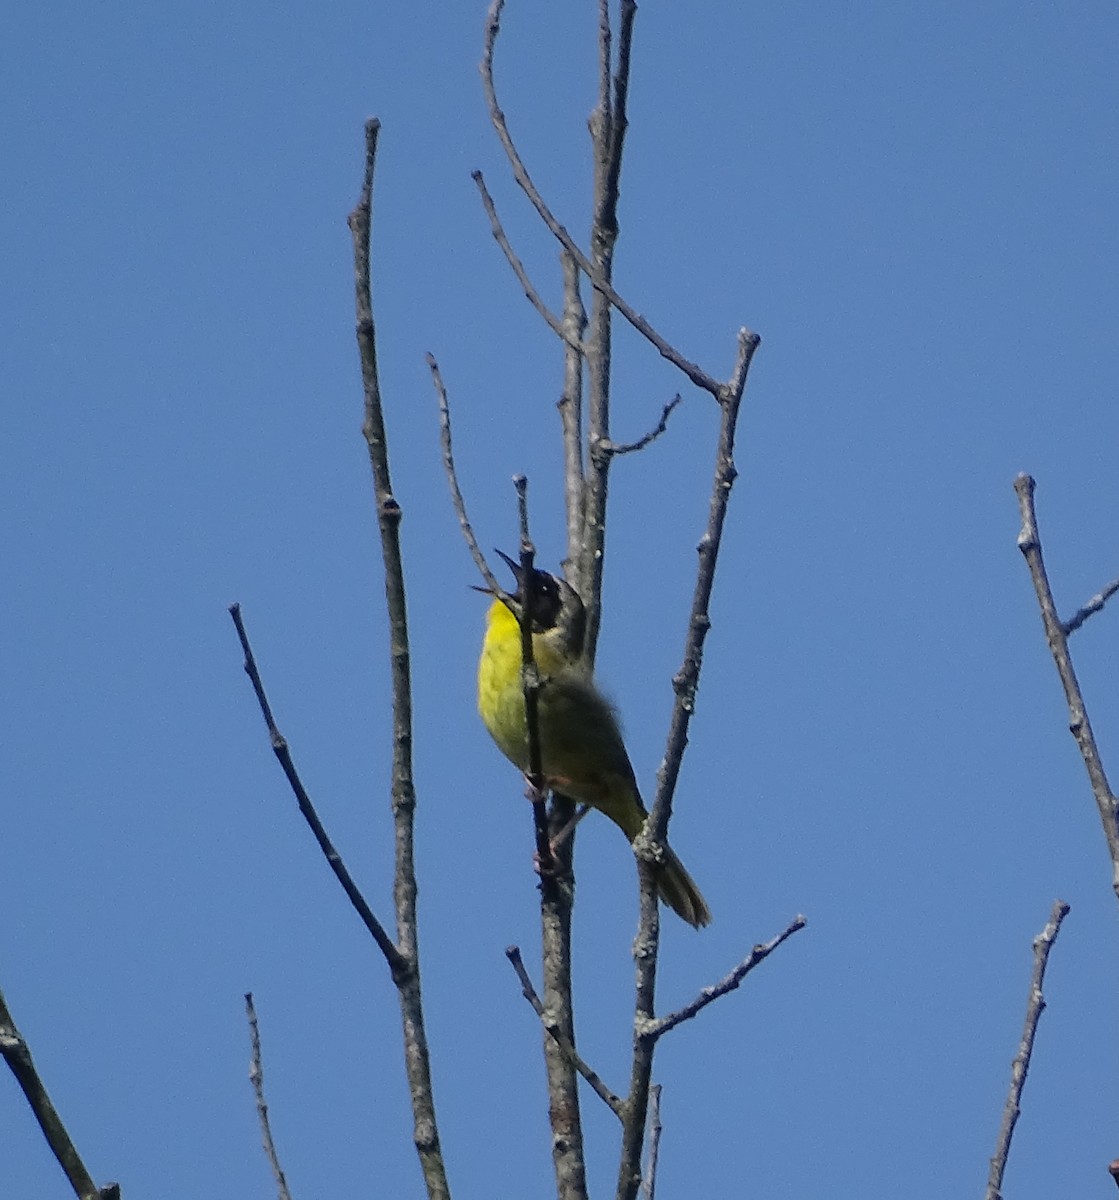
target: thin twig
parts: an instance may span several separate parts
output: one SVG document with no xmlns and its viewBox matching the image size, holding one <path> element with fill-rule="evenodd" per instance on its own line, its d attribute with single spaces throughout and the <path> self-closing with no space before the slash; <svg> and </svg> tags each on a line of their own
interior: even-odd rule
<svg viewBox="0 0 1119 1200">
<path fill-rule="evenodd" d="M 1112 887 L 1119 898 L 1119 801 L 1111 790 L 1093 732 L 1069 651 L 1066 628 L 1060 620 L 1045 569 L 1034 503 L 1035 480 L 1030 475 L 1020 474 L 1014 483 L 1023 525 L 1016 541 L 1026 560 L 1037 597 L 1048 644 L 1063 686 L 1070 717 L 1069 727 L 1076 741 L 1086 768 L 1103 827 L 1112 864 Z"/>
<path fill-rule="evenodd" d="M 733 456 L 738 417 L 751 361 L 761 339 L 745 327 L 739 331 L 737 364 L 730 380 L 718 388 L 721 414 L 707 527 L 697 546 L 699 559 L 682 663 L 672 682 L 675 695 L 664 757 L 657 774 L 657 790 L 645 827 L 632 844 L 637 857 L 640 892 L 640 920 L 633 950 L 636 973 L 633 1059 L 617 1191 L 618 1200 L 634 1200 L 640 1181 L 640 1160 L 655 1040 L 642 1035 L 655 1021 L 656 968 L 660 929 L 655 872 L 672 814 L 672 802 L 688 738 L 702 664 L 703 647 L 710 625 L 709 606 L 727 509 L 737 472 Z"/>
<path fill-rule="evenodd" d="M 244 655 L 244 668 L 250 679 L 268 731 L 271 745 L 298 803 L 300 812 L 313 834 L 326 860 L 354 909 L 386 959 L 394 978 L 408 970 L 407 960 L 403 957 L 368 904 L 330 838 L 302 782 L 294 763 L 288 742 L 277 727 L 247 634 L 239 603 L 234 603 L 229 609 Z"/>
<path fill-rule="evenodd" d="M 582 343 L 587 324 L 587 318 L 580 291 L 580 277 L 578 265 L 567 251 L 560 251 L 564 285 L 564 328 L 568 335 L 564 353 L 564 389 L 558 407 L 560 412 L 564 452 L 564 487 L 567 530 L 567 553 L 564 565 L 568 580 L 582 596 L 589 595 L 588 580 L 584 578 L 580 553 L 585 531 L 585 501 L 586 485 L 583 458 L 583 371 L 584 359 Z M 574 342 L 579 349 L 571 348 Z"/>
<path fill-rule="evenodd" d="M 252 993 L 248 991 L 244 997 L 251 1042 L 250 1081 L 253 1089 L 262 1137 L 263 1147 L 274 1175 L 279 1200 L 292 1200 L 279 1159 L 271 1129 L 269 1114 L 264 1092 L 263 1065 L 258 1021 Z"/>
<path fill-rule="evenodd" d="M 1088 618 L 1101 610 L 1109 599 L 1119 591 L 1119 578 L 1111 582 L 1100 592 L 1094 596 L 1067 621 L 1062 624 L 1066 636 L 1070 635 L 1082 626 Z"/>
<path fill-rule="evenodd" d="M 668 420 L 671 414 L 682 401 L 681 395 L 677 393 L 674 398 L 663 406 L 661 415 L 656 425 L 635 441 L 627 443 L 617 443 L 610 441 L 592 447 L 592 456 L 595 452 L 612 456 L 623 455 L 641 451 L 666 432 Z"/>
<path fill-rule="evenodd" d="M 746 329 L 739 331 L 738 359 L 731 380 L 720 387 L 721 420 L 716 452 L 707 526 L 697 546 L 698 566 L 681 667 L 673 680 L 675 699 L 664 759 L 658 772 L 658 786 L 648 825 L 650 837 L 658 844 L 664 840 L 679 772 L 687 742 L 687 732 L 694 712 L 704 644 L 711 625 L 709 609 L 725 520 L 733 485 L 737 477 L 734 455 L 737 424 L 750 364 L 760 342 L 759 336 Z"/>
<path fill-rule="evenodd" d="M 459 484 L 453 450 L 449 401 L 438 364 L 434 356 L 428 352 L 426 359 L 437 395 L 440 425 L 440 439 L 444 469 L 451 491 L 452 503 L 464 537 L 472 557 L 490 592 L 496 596 L 504 595 L 481 550 L 468 517 L 464 500 Z"/>
<path fill-rule="evenodd" d="M 599 1075 L 581 1058 L 573 1045 L 559 1028 L 554 1018 L 550 1016 L 535 989 L 523 960 L 518 946 L 508 946 L 505 953 L 520 981 L 523 995 L 540 1019 L 545 1029 L 551 1036 L 572 1065 L 607 1106 L 621 1119 L 625 1103 L 607 1087 Z"/>
<path fill-rule="evenodd" d="M 686 358 L 655 330 L 644 317 L 631 307 L 599 273 L 565 228 L 555 217 L 534 184 L 511 138 L 504 115 L 498 103 L 493 78 L 493 59 L 496 40 L 499 30 L 503 0 L 493 0 L 487 15 L 485 47 L 481 68 L 485 93 L 492 122 L 508 158 L 516 181 L 522 189 L 550 231 L 577 262 L 596 290 L 600 291 L 626 320 L 657 349 L 658 353 L 678 368 L 698 387 L 716 397 L 719 387 L 718 381 Z"/>
<path fill-rule="evenodd" d="M 564 491 L 568 549 L 563 564 L 566 579 L 582 598 L 586 596 L 588 583 L 582 569 L 581 551 L 586 521 L 586 485 L 582 431 L 584 411 L 584 356 L 582 344 L 588 322 L 580 290 L 581 279 L 577 263 L 566 251 L 560 251 L 564 300 L 563 319 L 568 338 L 564 348 L 564 385 L 559 407 L 564 451 Z M 558 867 L 556 893 L 541 898 L 542 985 L 547 1008 L 557 1028 L 573 1047 L 575 1043 L 574 1007 L 571 970 L 571 942 L 574 893 L 575 803 L 563 794 L 553 792 L 548 835 Z M 553 1039 L 545 1038 L 543 1045 L 551 1126 L 554 1132 L 552 1151 L 558 1198 L 576 1200 L 586 1195 L 586 1169 L 581 1121 L 579 1085 L 574 1066 Z"/>
<path fill-rule="evenodd" d="M 471 176 L 479 191 L 482 202 L 491 226 L 491 231 L 522 288 L 526 297 L 555 334 L 569 346 L 575 349 L 582 349 L 577 343 L 572 343 L 562 321 L 546 305 L 529 277 L 523 264 L 513 249 L 498 215 L 495 203 L 486 185 L 481 171 L 475 170 Z"/>
<path fill-rule="evenodd" d="M 693 1001 L 672 1013 L 655 1021 L 642 1032 L 647 1039 L 656 1040 L 685 1021 L 692 1019 L 711 1003 L 740 986 L 745 977 L 788 939 L 807 924 L 806 916 L 797 915 L 783 931 L 767 943 L 755 945 L 750 954 L 719 982 L 703 989 Z"/>
<path fill-rule="evenodd" d="M 93 1181 L 49 1096 L 32 1058 L 30 1048 L 16 1026 L 2 992 L 0 992 L 0 1053 L 21 1089 L 47 1143 L 63 1170 L 78 1200 L 120 1200 L 119 1184 L 112 1183 L 101 1189 Z"/>
<path fill-rule="evenodd" d="M 450 1192 L 439 1138 L 423 1007 L 418 939 L 417 890 L 414 856 L 414 824 L 416 801 L 412 761 L 413 732 L 408 622 L 400 538 L 401 508 L 392 491 L 387 439 L 377 363 L 377 353 L 371 291 L 372 190 L 379 123 L 373 120 L 366 122 L 364 167 L 359 200 L 347 219 L 353 243 L 356 331 L 361 367 L 364 401 L 363 433 L 369 453 L 381 546 L 388 627 L 393 716 L 391 790 L 394 831 L 394 900 L 399 951 L 407 970 L 393 973 L 399 994 L 406 1071 L 413 1113 L 413 1138 L 430 1200 L 449 1200 Z"/>
<path fill-rule="evenodd" d="M 646 1168 L 642 1183 L 643 1200 L 655 1200 L 655 1194 L 660 1142 L 663 1129 L 660 1113 L 660 1103 L 663 1085 L 655 1084 L 650 1087 L 648 1150 Z"/>
<path fill-rule="evenodd" d="M 1020 1103 L 1030 1065 L 1039 1019 L 1046 1006 L 1042 990 L 1049 954 L 1060 930 L 1061 924 L 1071 908 L 1066 902 L 1057 899 L 1054 904 L 1047 924 L 1033 941 L 1034 960 L 1022 1039 L 1012 1065 L 1011 1081 L 995 1152 L 991 1160 L 985 1200 L 1001 1200 L 1001 1187 L 1016 1123 L 1020 1115 Z"/>
<path fill-rule="evenodd" d="M 610 124 L 610 144 L 607 165 L 606 194 L 614 198 L 612 202 L 616 210 L 620 190 L 620 176 L 624 139 L 628 126 L 628 99 L 633 31 L 637 8 L 635 0 L 621 0 L 620 7 L 617 64 L 615 71 L 613 105 Z"/>
</svg>

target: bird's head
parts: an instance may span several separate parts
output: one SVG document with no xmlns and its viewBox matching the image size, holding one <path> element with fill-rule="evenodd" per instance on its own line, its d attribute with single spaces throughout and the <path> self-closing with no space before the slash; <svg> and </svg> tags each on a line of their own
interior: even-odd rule
<svg viewBox="0 0 1119 1200">
<path fill-rule="evenodd" d="M 582 654 L 585 636 L 585 612 L 583 602 L 572 586 L 564 579 L 535 568 L 527 576 L 520 563 L 498 549 L 498 554 L 509 567 L 514 576 L 516 586 L 512 593 L 500 597 L 520 623 L 523 617 L 526 597 L 531 589 L 529 604 L 534 635 L 550 635 L 561 640 L 566 658 L 577 658 Z"/>
</svg>

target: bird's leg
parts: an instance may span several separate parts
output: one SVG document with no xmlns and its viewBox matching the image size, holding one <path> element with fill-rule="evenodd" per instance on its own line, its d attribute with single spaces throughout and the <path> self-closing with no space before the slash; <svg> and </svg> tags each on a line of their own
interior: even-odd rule
<svg viewBox="0 0 1119 1200">
<path fill-rule="evenodd" d="M 552 849 L 552 843 L 544 841 L 547 822 L 546 809 L 547 787 L 538 778 L 526 773 L 524 777 L 526 785 L 525 797 L 532 803 L 535 811 L 535 820 L 537 828 L 537 849 L 534 850 L 532 858 L 535 871 L 542 876 L 554 876 L 558 874 L 559 866 Z"/>
<path fill-rule="evenodd" d="M 590 806 L 586 804 L 580 804 L 573 815 L 550 841 L 551 849 L 554 855 L 559 848 L 570 838 L 577 826 L 588 813 Z"/>
</svg>

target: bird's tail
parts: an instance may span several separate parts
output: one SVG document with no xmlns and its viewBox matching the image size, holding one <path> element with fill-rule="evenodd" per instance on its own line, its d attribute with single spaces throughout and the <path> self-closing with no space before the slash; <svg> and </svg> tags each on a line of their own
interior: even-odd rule
<svg viewBox="0 0 1119 1200">
<path fill-rule="evenodd" d="M 664 846 L 664 863 L 659 869 L 657 882 L 659 895 L 664 902 L 685 921 L 697 929 L 708 925 L 712 919 L 710 908 L 693 880 L 677 856 L 670 847 Z"/>
</svg>

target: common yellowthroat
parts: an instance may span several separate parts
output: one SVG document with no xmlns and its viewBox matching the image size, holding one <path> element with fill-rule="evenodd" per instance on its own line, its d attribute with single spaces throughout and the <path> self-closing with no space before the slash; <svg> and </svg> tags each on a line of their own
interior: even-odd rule
<svg viewBox="0 0 1119 1200">
<path fill-rule="evenodd" d="M 519 564 L 501 554 L 516 576 L 517 588 L 508 599 L 495 598 L 489 610 L 478 675 L 478 701 L 481 718 L 503 754 L 524 772 L 528 769 L 527 732 L 522 674 L 521 616 L 526 585 L 532 588 L 533 650 L 541 679 L 538 714 L 543 771 L 547 787 L 604 812 L 632 842 L 647 817 L 614 709 L 597 689 L 582 653 L 585 623 L 583 602 L 567 581 L 536 569 L 527 582 Z M 661 899 L 688 923 L 699 929 L 712 920 L 706 901 L 674 852 L 665 845 L 663 863 L 658 867 L 657 884 Z"/>
</svg>

